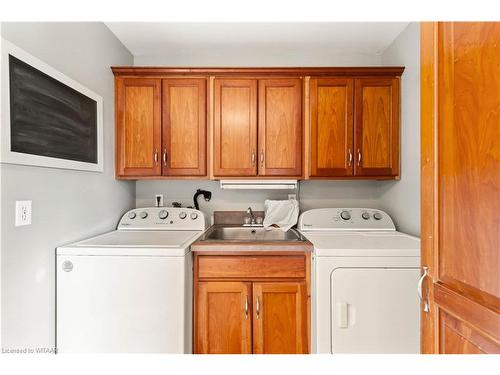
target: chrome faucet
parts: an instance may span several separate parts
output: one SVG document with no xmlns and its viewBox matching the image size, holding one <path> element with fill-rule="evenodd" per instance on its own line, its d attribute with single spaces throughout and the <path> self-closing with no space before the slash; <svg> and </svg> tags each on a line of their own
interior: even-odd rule
<svg viewBox="0 0 500 375">
<path fill-rule="evenodd" d="M 251 208 L 252 207 L 248 207 L 246 212 L 248 213 L 246 214 L 249 214 L 251 219 L 251 223 L 249 224 L 254 225 L 256 223 L 255 218 L 255 216 Z"/>
</svg>

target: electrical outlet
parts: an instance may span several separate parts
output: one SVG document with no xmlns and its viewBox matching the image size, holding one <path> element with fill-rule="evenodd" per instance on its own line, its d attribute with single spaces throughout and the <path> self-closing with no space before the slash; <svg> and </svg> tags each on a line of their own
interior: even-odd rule
<svg viewBox="0 0 500 375">
<path fill-rule="evenodd" d="M 164 205 L 164 201 L 163 194 L 156 194 L 155 197 L 154 206 L 163 207 Z"/>
<path fill-rule="evenodd" d="M 32 201 L 16 201 L 15 224 L 15 226 L 20 226 L 31 225 L 32 207 Z"/>
<path fill-rule="evenodd" d="M 296 194 L 288 194 L 288 199 L 291 200 L 296 200 Z"/>
</svg>

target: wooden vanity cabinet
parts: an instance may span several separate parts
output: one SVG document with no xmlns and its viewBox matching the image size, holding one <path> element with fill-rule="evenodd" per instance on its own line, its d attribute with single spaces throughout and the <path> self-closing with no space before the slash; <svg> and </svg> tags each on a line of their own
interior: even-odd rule
<svg viewBox="0 0 500 375">
<path fill-rule="evenodd" d="M 301 354 L 309 352 L 309 267 L 310 261 L 308 253 L 288 255 L 206 255 L 195 252 L 194 261 L 195 267 L 194 280 L 194 353 L 205 354 Z"/>
</svg>

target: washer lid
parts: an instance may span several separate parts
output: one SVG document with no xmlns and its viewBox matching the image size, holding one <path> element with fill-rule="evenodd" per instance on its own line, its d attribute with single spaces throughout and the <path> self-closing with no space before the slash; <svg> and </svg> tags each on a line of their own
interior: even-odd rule
<svg viewBox="0 0 500 375">
<path fill-rule="evenodd" d="M 368 232 L 338 232 L 301 232 L 305 237 L 313 243 L 316 256 L 376 256 L 403 256 L 420 257 L 420 239 L 409 235 L 394 231 Z"/>
<path fill-rule="evenodd" d="M 130 230 L 126 231 L 119 230 L 104 234 L 72 244 L 57 248 L 57 255 L 135 255 L 150 256 L 154 255 L 173 256 L 183 255 L 188 251 L 186 250 L 204 231 L 134 231 Z"/>
</svg>

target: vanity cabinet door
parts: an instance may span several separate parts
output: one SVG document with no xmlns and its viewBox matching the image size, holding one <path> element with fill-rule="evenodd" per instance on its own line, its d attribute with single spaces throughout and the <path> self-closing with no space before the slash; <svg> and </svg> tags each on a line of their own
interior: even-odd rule
<svg viewBox="0 0 500 375">
<path fill-rule="evenodd" d="M 257 79 L 215 79 L 214 100 L 214 129 L 213 158 L 214 162 L 213 173 L 215 177 L 236 176 L 257 176 L 257 170 Z"/>
<path fill-rule="evenodd" d="M 308 352 L 307 317 L 307 295 L 305 282 L 276 282 L 274 283 L 253 283 L 253 353 L 258 354 L 304 354 Z"/>
<path fill-rule="evenodd" d="M 266 176 L 281 176 L 300 177 L 302 173 L 302 157 L 303 153 L 302 132 L 302 80 L 298 78 L 282 78 L 278 79 L 265 79 L 259 80 L 259 107 L 258 134 L 259 156 L 259 175 Z"/>
<path fill-rule="evenodd" d="M 206 79 L 175 78 L 177 79 L 163 79 L 162 84 L 162 103 L 163 115 L 162 138 L 163 143 L 162 152 L 162 163 L 163 175 L 170 176 L 206 176 L 206 84 Z"/>
<path fill-rule="evenodd" d="M 116 156 L 116 177 L 127 176 L 161 176 L 160 152 L 161 142 L 161 80 L 156 79 L 127 78 L 116 80 L 116 143 L 117 147 Z"/>
<path fill-rule="evenodd" d="M 353 163 L 354 159 L 353 140 L 353 115 L 354 93 L 354 80 L 343 78 L 311 78 L 310 83 L 311 144 L 311 177 L 338 177 L 353 176 Z"/>
<path fill-rule="evenodd" d="M 394 177 L 399 176 L 399 78 L 361 78 L 355 80 L 355 135 L 354 140 L 355 156 L 355 176 Z"/>
<path fill-rule="evenodd" d="M 200 354 L 252 354 L 251 322 L 251 283 L 243 282 L 198 282 L 197 287 L 195 333 L 195 353 Z"/>
</svg>

